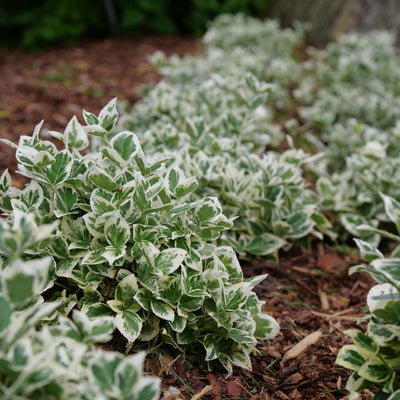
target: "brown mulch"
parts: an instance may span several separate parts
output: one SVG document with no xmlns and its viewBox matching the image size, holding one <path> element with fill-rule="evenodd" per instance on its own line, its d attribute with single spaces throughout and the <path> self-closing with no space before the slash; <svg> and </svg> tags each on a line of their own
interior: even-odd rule
<svg viewBox="0 0 400 400">
<path fill-rule="evenodd" d="M 373 282 L 366 274 L 347 275 L 348 267 L 357 263 L 356 256 L 344 256 L 316 242 L 311 251 L 282 254 L 278 264 L 256 261 L 251 263 L 243 262 L 244 274 L 248 276 L 269 273 L 268 278 L 254 289 L 265 304 L 265 311 L 273 315 L 281 325 L 281 331 L 276 339 L 258 344 L 259 353 L 252 356 L 253 372 L 235 369 L 233 375 L 202 369 L 185 369 L 180 359 L 175 360 L 163 359 L 161 365 L 148 364 L 148 372 L 159 374 L 162 378 L 163 400 L 234 399 L 270 400 L 344 399 L 346 395 L 344 387 L 350 372 L 334 364 L 337 352 L 348 340 L 342 331 L 356 327 L 365 328 L 365 324 L 357 325 L 357 321 L 366 313 L 365 306 L 366 295 Z M 31 54 L 17 50 L 0 49 L 0 137 L 16 142 L 21 134 L 30 135 L 36 123 L 45 118 L 45 129 L 63 130 L 71 117 L 76 114 L 79 118 L 83 109 L 97 113 L 113 97 L 133 103 L 140 97 L 139 87 L 161 78 L 145 58 L 156 50 L 162 50 L 168 54 L 194 54 L 202 47 L 199 42 L 190 38 L 163 36 L 148 36 L 134 39 L 111 39 L 100 42 L 87 42 L 75 47 L 54 49 L 41 54 Z M 21 186 L 24 181 L 15 173 L 16 165 L 13 151 L 0 142 L 0 174 L 6 167 L 12 173 L 14 184 Z M 370 399 L 371 395 L 367 393 L 361 398 Z"/>
</svg>

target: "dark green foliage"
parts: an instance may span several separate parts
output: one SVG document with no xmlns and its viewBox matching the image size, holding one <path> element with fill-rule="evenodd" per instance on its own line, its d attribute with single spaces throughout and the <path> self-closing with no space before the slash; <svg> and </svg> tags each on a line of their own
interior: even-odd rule
<svg viewBox="0 0 400 400">
<path fill-rule="evenodd" d="M 61 0 L 57 1 L 47 0 L 3 0 L 0 4 L 0 44 L 17 45 L 32 50 L 39 50 L 47 46 L 55 44 L 74 44 L 80 37 L 87 36 L 97 37 L 105 34 L 106 18 L 103 2 L 86 0 Z"/>
<path fill-rule="evenodd" d="M 0 45 L 21 46 L 30 50 L 40 50 L 50 45 L 61 44 L 73 44 L 83 37 L 99 38 L 109 35 L 111 31 L 116 29 L 111 29 L 104 0 L 1 0 L 0 5 Z M 240 12 L 252 15 L 257 15 L 264 11 L 269 1 L 266 0 L 118 0 L 114 0 L 109 3 L 113 6 L 116 16 L 117 30 L 120 35 L 133 35 L 152 32 L 168 34 L 179 33 L 189 33 L 199 35 L 204 32 L 209 21 L 219 14 Z"/>
</svg>

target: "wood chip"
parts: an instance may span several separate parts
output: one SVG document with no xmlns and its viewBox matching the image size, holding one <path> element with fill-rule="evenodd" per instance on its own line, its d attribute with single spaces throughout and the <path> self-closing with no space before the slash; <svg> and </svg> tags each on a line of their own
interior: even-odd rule
<svg viewBox="0 0 400 400">
<path fill-rule="evenodd" d="M 318 287 L 318 295 L 320 300 L 321 308 L 322 310 L 326 311 L 330 309 L 329 302 L 327 294 L 322 288 Z"/>
<path fill-rule="evenodd" d="M 342 385 L 342 378 L 343 377 L 339 376 L 338 377 L 336 385 L 336 388 L 339 390 L 343 390 Z"/>
<path fill-rule="evenodd" d="M 353 322 L 357 322 L 363 317 L 362 315 L 356 316 L 352 316 L 340 315 L 339 313 L 331 314 L 327 314 L 314 311 L 312 311 L 313 314 L 319 317 L 326 318 L 324 319 L 331 320 L 337 320 Z"/>
<path fill-rule="evenodd" d="M 161 358 L 163 363 L 164 364 L 162 368 L 157 375 L 158 377 L 162 376 L 165 371 L 171 368 L 174 363 L 182 356 L 180 355 L 179 355 L 174 359 L 172 361 L 164 357 Z"/>
<path fill-rule="evenodd" d="M 296 358 L 305 351 L 308 347 L 317 342 L 320 338 L 322 334 L 322 332 L 318 330 L 310 334 L 304 338 L 293 347 L 285 353 L 284 357 L 283 355 L 282 363 L 288 360 Z"/>
<path fill-rule="evenodd" d="M 207 385 L 198 393 L 194 395 L 191 399 L 192 400 L 198 400 L 202 398 L 203 396 L 207 394 L 211 391 L 212 391 L 212 387 L 211 385 Z"/>
</svg>

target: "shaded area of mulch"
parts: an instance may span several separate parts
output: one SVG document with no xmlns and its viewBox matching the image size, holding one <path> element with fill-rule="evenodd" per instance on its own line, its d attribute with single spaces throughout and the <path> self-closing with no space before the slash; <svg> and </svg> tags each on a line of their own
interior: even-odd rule
<svg viewBox="0 0 400 400">
<path fill-rule="evenodd" d="M 357 320 L 366 313 L 365 304 L 366 295 L 373 282 L 365 273 L 348 276 L 348 267 L 357 263 L 356 256 L 343 256 L 317 242 L 310 251 L 282 254 L 278 265 L 259 261 L 242 263 L 246 277 L 268 273 L 270 275 L 254 289 L 265 304 L 265 311 L 273 315 L 281 325 L 281 331 L 276 339 L 258 344 L 259 353 L 252 356 L 253 372 L 235 369 L 232 376 L 205 369 L 185 369 L 180 359 L 174 360 L 161 357 L 161 362 L 149 362 L 147 369 L 149 373 L 161 375 L 164 400 L 199 399 L 221 400 L 226 399 L 278 400 L 293 399 L 344 399 L 346 395 L 344 388 L 349 372 L 335 365 L 336 353 L 348 340 L 342 331 L 357 326 Z M 200 43 L 192 38 L 150 36 L 136 39 L 111 39 L 100 42 L 86 42 L 77 47 L 56 49 L 37 55 L 15 50 L 0 49 L 0 137 L 16 142 L 21 134 L 30 135 L 38 121 L 45 119 L 45 129 L 63 130 L 71 117 L 76 114 L 80 116 L 83 108 L 96 114 L 113 97 L 133 103 L 140 97 L 140 85 L 156 82 L 160 77 L 145 58 L 156 50 L 162 50 L 168 54 L 193 54 L 200 50 Z M 0 174 L 6 167 L 10 170 L 15 185 L 23 186 L 24 180 L 14 173 L 16 167 L 14 151 L 0 142 Z M 125 343 L 113 343 L 113 348 L 123 351 Z M 367 392 L 362 399 L 372 398 Z"/>
</svg>

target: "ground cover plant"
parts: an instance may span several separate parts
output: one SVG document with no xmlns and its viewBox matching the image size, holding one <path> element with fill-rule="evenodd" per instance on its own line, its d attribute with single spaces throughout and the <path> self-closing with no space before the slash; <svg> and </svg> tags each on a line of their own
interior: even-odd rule
<svg viewBox="0 0 400 400">
<path fill-rule="evenodd" d="M 165 367 L 150 370 L 163 376 L 164 397 L 222 396 L 252 398 L 343 398 L 342 383 L 349 376 L 332 361 L 354 371 L 347 384 L 352 399 L 365 388 L 364 398 L 372 398 L 377 386 L 376 399 L 393 399 L 398 396 L 397 367 L 398 293 L 397 234 L 399 202 L 397 171 L 398 139 L 396 77 L 400 64 L 389 35 L 348 35 L 323 50 L 301 50 L 303 29 L 281 30 L 276 22 L 263 22 L 241 16 L 223 16 L 216 20 L 204 38 L 205 52 L 189 58 L 166 57 L 158 53 L 151 58 L 166 77 L 158 84 L 145 90 L 142 99 L 131 108 L 126 108 L 116 126 L 118 115 L 114 99 L 97 115 L 84 111 L 82 124 L 74 116 L 63 132 L 47 132 L 61 144 L 43 138 L 38 125 L 32 136 L 21 136 L 18 145 L 7 142 L 16 151 L 19 173 L 32 180 L 23 189 L 12 185 L 13 176 L 4 171 L 1 180 L 1 309 L 6 322 L 1 330 L 6 333 L 24 312 L 37 313 L 24 334 L 23 346 L 35 346 L 31 356 L 42 357 L 44 339 L 51 337 L 55 348 L 75 345 L 82 353 L 71 353 L 83 372 L 79 383 L 65 361 L 36 386 L 19 386 L 22 396 L 41 396 L 48 389 L 58 398 L 99 396 L 84 385 L 94 383 L 92 359 L 110 365 L 107 388 L 94 385 L 106 398 L 133 397 L 143 384 L 121 389 L 119 373 L 133 364 L 139 377 L 144 356 L 102 352 L 90 344 L 109 341 L 104 347 L 132 353 L 139 348 L 158 354 Z M 26 266 L 35 271 L 30 298 L 15 306 L 6 282 L 15 273 L 22 282 L 32 280 Z M 355 323 L 366 311 L 356 307 L 364 302 L 372 281 L 362 271 L 368 271 L 378 282 L 366 299 L 371 317 L 365 330 L 355 330 Z M 10 375 L 3 378 L 5 394 L 18 376 L 9 362 L 7 339 L 2 352 Z M 354 236 L 362 257 L 374 267 L 353 267 L 354 277 L 346 278 L 346 267 L 358 264 Z M 175 387 L 183 376 L 196 377 L 192 386 L 165 389 L 170 381 Z M 18 226 L 26 223 L 39 240 L 31 240 Z M 283 331 L 273 340 L 265 340 L 276 335 L 279 324 L 262 309 L 272 310 Z M 222 364 L 233 376 L 233 381 L 216 374 Z M 324 354 L 318 346 L 322 336 L 329 343 Z M 145 380 L 157 396 L 156 379 Z M 36 373 L 30 366 L 18 368 L 18 373 Z M 336 246 L 350 255 L 339 254 L 327 246 Z M 353 344 L 342 339 L 344 326 Z M 295 296 L 291 284 L 304 289 Z M 314 378 L 311 363 L 321 371 Z M 313 359 L 309 347 L 320 352 Z M 371 104 L 366 100 L 369 93 L 375 99 Z M 357 317 L 345 314 L 358 310 Z"/>
<path fill-rule="evenodd" d="M 165 158 L 152 163 L 146 159 L 136 135 L 128 131 L 109 135 L 118 117 L 114 99 L 97 116 L 84 111 L 84 118 L 87 125 L 82 127 L 74 116 L 63 133 L 50 132 L 62 141 L 65 148 L 59 152 L 53 143 L 39 138 L 40 124 L 31 137 L 22 136 L 16 150 L 20 173 L 33 180 L 21 191 L 11 187 L 7 170 L 2 176 L 1 209 L 11 222 L 18 218 L 19 213 L 32 214 L 37 224 L 58 222 L 56 233 L 26 251 L 33 254 L 50 256 L 55 264 L 50 279 L 57 287 L 59 279 L 69 281 L 62 293 L 54 293 L 68 303 L 73 302 L 90 317 L 114 315 L 116 327 L 131 345 L 135 341 L 147 342 L 150 349 L 167 343 L 186 353 L 188 360 L 195 355 L 209 362 L 217 360 L 230 372 L 235 365 L 251 369 L 249 355 L 256 343 L 256 338 L 265 339 L 274 337 L 280 327 L 273 318 L 261 313 L 261 303 L 251 289 L 266 276 L 255 277 L 244 281 L 240 266 L 232 247 L 219 247 L 214 244 L 221 231 L 230 227 L 231 221 L 223 215 L 218 200 L 212 196 L 196 201 L 186 201 L 187 196 L 198 186 L 194 177 L 186 178 L 180 170 L 170 166 L 171 160 Z M 101 136 L 109 144 L 82 156 L 82 152 L 90 145 L 87 133 Z M 5 239 L 2 253 L 4 266 L 10 263 L 9 254 L 14 244 L 11 239 Z"/>
<path fill-rule="evenodd" d="M 74 304 L 59 301 L 44 301 L 42 294 L 54 284 L 50 278 L 54 264 L 51 257 L 30 259 L 26 261 L 21 258 L 28 247 L 50 236 L 57 224 L 41 225 L 37 227 L 32 214 L 16 213 L 12 224 L 4 220 L 0 220 L 0 248 L 2 260 L 7 259 L 7 266 L 3 261 L 0 286 L 0 307 L 1 313 L 0 336 L 0 391 L 2 399 L 131 399 L 157 399 L 159 395 L 159 379 L 141 376 L 145 353 L 128 356 L 95 348 L 94 344 L 110 341 L 114 327 L 113 317 L 106 316 L 91 320 L 85 313 L 75 310 L 72 319 L 66 317 Z M 36 330 L 37 324 L 43 324 L 42 329 Z M 53 322 L 58 314 L 57 323 Z M 3 178 L 2 185 L 7 184 Z"/>
</svg>

